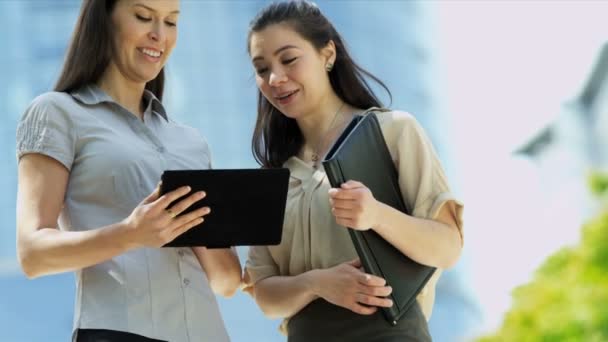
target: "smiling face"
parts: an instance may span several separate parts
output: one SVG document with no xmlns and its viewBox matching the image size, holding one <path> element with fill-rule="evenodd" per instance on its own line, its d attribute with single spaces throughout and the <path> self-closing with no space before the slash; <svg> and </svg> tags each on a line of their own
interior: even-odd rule
<svg viewBox="0 0 608 342">
<path fill-rule="evenodd" d="M 156 78 L 166 62 L 177 40 L 177 23 L 179 12 L 179 0 L 120 0 L 115 6 L 111 16 L 114 31 L 113 36 L 114 53 L 112 61 L 123 77 L 132 82 L 145 83 Z"/>
<path fill-rule="evenodd" d="M 322 111 L 323 106 L 333 94 L 326 69 L 326 65 L 335 61 L 335 49 L 332 42 L 319 51 L 308 41 L 291 28 L 287 23 L 271 25 L 257 32 L 253 32 L 250 38 L 249 49 L 256 75 L 256 84 L 263 95 L 270 103 L 288 117 L 297 118 Z"/>
</svg>

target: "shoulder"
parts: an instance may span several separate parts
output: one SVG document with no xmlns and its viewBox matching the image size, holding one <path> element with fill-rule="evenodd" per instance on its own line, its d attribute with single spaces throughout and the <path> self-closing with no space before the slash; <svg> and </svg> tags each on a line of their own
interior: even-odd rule
<svg viewBox="0 0 608 342">
<path fill-rule="evenodd" d="M 375 112 L 385 137 L 389 140 L 397 139 L 402 136 L 411 134 L 420 135 L 424 135 L 423 129 L 415 117 L 415 116 L 408 112 L 397 110 L 387 110 L 385 111 L 377 111 Z"/>
<path fill-rule="evenodd" d="M 181 138 L 179 140 L 187 144 L 190 144 L 198 148 L 202 148 L 205 153 L 210 154 L 210 148 L 207 140 L 198 128 L 182 123 L 170 117 L 168 119 L 170 130 L 174 136 L 178 136 Z"/>
<path fill-rule="evenodd" d="M 374 112 L 376 115 L 381 125 L 386 125 L 393 126 L 404 129 L 412 126 L 419 125 L 414 115 L 408 112 L 399 110 L 385 110 L 383 111 L 378 111 Z"/>
<path fill-rule="evenodd" d="M 53 92 L 44 93 L 34 98 L 30 104 L 30 107 L 42 108 L 55 107 L 59 107 L 68 106 L 74 103 L 74 99 L 70 94 L 62 92 L 57 92 L 53 91 Z"/>
<path fill-rule="evenodd" d="M 168 120 L 172 127 L 177 130 L 186 137 L 192 139 L 201 141 L 207 144 L 206 140 L 198 129 L 194 127 L 180 122 L 170 117 L 169 116 Z"/>
<path fill-rule="evenodd" d="M 37 124 L 45 124 L 50 122 L 63 123 L 62 125 L 71 125 L 77 120 L 74 120 L 73 116 L 80 112 L 74 99 L 70 94 L 59 92 L 48 92 L 40 95 L 33 99 L 21 116 L 21 122 L 37 122 Z"/>
<path fill-rule="evenodd" d="M 31 101 L 24 114 L 24 118 L 31 115 L 47 117 L 68 116 L 69 112 L 74 112 L 70 110 L 75 104 L 73 97 L 69 94 L 61 92 L 47 92 L 38 96 Z"/>
</svg>

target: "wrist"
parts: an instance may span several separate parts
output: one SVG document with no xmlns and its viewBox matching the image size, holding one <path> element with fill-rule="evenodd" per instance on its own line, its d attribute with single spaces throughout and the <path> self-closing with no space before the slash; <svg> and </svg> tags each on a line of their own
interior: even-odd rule
<svg viewBox="0 0 608 342">
<path fill-rule="evenodd" d="M 376 201 L 376 215 L 375 224 L 370 228 L 379 233 L 381 231 L 385 230 L 386 224 L 386 219 L 390 214 L 391 213 L 387 211 L 392 208 L 387 206 L 387 205 L 379 201 Z"/>
<path fill-rule="evenodd" d="M 319 269 L 314 269 L 303 274 L 304 278 L 303 279 L 303 283 L 306 289 L 306 292 L 314 299 L 321 297 L 320 290 L 321 286 L 319 286 L 319 280 L 322 275 L 323 270 Z"/>
<path fill-rule="evenodd" d="M 128 217 L 118 223 L 113 227 L 113 234 L 114 240 L 122 250 L 127 251 L 141 247 L 136 241 L 133 235 L 134 230 L 128 221 Z"/>
</svg>

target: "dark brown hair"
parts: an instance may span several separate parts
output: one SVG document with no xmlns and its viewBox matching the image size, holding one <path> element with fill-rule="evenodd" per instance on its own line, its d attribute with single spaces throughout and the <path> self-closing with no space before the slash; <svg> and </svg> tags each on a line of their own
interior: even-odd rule
<svg viewBox="0 0 608 342">
<path fill-rule="evenodd" d="M 248 53 L 251 38 L 254 33 L 261 31 L 271 25 L 284 23 L 288 25 L 302 37 L 308 41 L 319 51 L 331 41 L 335 44 L 337 57 L 333 68 L 329 73 L 330 84 L 337 95 L 341 100 L 358 108 L 382 107 L 381 103 L 365 79 L 367 77 L 379 84 L 391 98 L 391 93 L 382 81 L 356 64 L 349 54 L 342 38 L 333 26 L 316 5 L 310 2 L 297 0 L 273 3 L 263 8 L 251 22 L 248 37 Z M 284 115 L 265 98 L 258 89 L 258 113 L 252 140 L 252 150 L 255 160 L 264 167 L 281 167 L 288 158 L 298 153 L 304 143 L 302 134 L 295 120 Z"/>
<path fill-rule="evenodd" d="M 70 92 L 88 84 L 94 83 L 98 81 L 110 63 L 113 55 L 113 34 L 111 16 L 117 0 L 83 0 L 79 16 L 67 52 L 65 61 L 59 78 L 54 88 L 55 91 L 64 92 Z M 153 93 L 158 99 L 162 100 L 164 85 L 164 67 L 156 78 L 146 83 L 145 88 Z"/>
</svg>

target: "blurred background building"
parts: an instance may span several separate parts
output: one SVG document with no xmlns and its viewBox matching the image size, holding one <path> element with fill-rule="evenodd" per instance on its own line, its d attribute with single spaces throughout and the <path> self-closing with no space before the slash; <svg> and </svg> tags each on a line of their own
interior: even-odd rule
<svg viewBox="0 0 608 342">
<path fill-rule="evenodd" d="M 0 127 L 2 143 L 2 184 L 6 190 L 0 198 L 0 210 L 4 228 L 0 234 L 0 291 L 8 295 L 0 303 L 1 340 L 6 341 L 54 341 L 67 340 L 70 333 L 74 285 L 72 274 L 60 275 L 29 281 L 20 274 L 15 259 L 14 219 L 16 184 L 16 163 L 14 155 L 14 137 L 18 118 L 34 96 L 51 89 L 57 77 L 79 8 L 79 1 L 15 1 L 0 1 L 0 18 L 10 28 L 1 35 L 7 52 L 0 57 L 0 65 L 3 81 L 0 85 L 0 108 L 6 119 Z M 248 23 L 266 1 L 182 1 L 179 42 L 167 68 L 168 83 L 165 103 L 172 116 L 201 130 L 211 145 L 215 168 L 255 167 L 250 151 L 249 142 L 255 117 L 256 91 L 253 74 L 246 51 L 245 39 Z M 432 136 L 444 160 L 450 156 L 444 142 L 447 137 L 438 126 L 442 114 L 438 100 L 434 68 L 432 7 L 418 2 L 373 2 L 364 1 L 342 2 L 319 1 L 319 5 L 342 33 L 360 64 L 384 80 L 394 94 L 391 106 L 413 112 Z M 438 341 L 466 335 L 480 318 L 472 295 L 466 291 L 466 281 L 459 273 L 464 270 L 464 261 L 459 268 L 445 273 L 438 287 L 438 298 L 431 327 Z M 278 322 L 265 319 L 251 299 L 241 293 L 234 298 L 220 302 L 230 334 L 234 341 L 278 341 L 282 339 L 277 332 Z M 246 248 L 241 248 L 241 259 L 246 259 Z"/>
<path fill-rule="evenodd" d="M 594 166 L 588 154 L 606 154 L 605 146 L 590 147 L 583 137 L 603 129 L 599 120 L 594 122 L 581 118 L 587 110 L 576 100 L 588 84 L 605 84 L 601 77 L 594 82 L 594 68 L 600 48 L 608 39 L 608 31 L 603 28 L 603 12 L 608 10 L 608 2 L 586 1 L 490 1 L 486 2 L 456 1 L 442 1 L 438 3 L 439 48 L 447 90 L 445 100 L 449 109 L 450 127 L 455 133 L 453 155 L 460 171 L 460 179 L 466 203 L 465 246 L 472 254 L 469 265 L 473 275 L 471 285 L 481 304 L 484 319 L 481 329 L 485 332 L 495 331 L 512 302 L 512 292 L 515 287 L 529 282 L 537 268 L 547 257 L 562 247 L 576 245 L 580 238 L 581 224 L 596 211 L 587 186 L 587 173 Z M 532 142 L 551 126 L 558 127 L 553 133 L 557 139 L 543 148 Z M 520 153 L 529 145 L 535 145 L 538 154 Z M 594 105 L 596 111 L 605 113 L 605 109 Z"/>
<path fill-rule="evenodd" d="M 565 172 L 578 178 L 584 177 L 590 169 L 603 169 L 607 167 L 608 159 L 608 43 L 602 46 L 588 74 L 585 82 L 578 93 L 571 100 L 566 101 L 561 111 L 547 125 L 528 141 L 519 148 L 516 152 L 534 159 L 541 169 L 546 171 L 553 170 L 553 172 L 544 172 L 550 175 L 560 174 L 555 169 L 563 168 L 564 164 L 568 165 Z M 556 176 L 546 180 L 548 187 L 554 186 Z"/>
</svg>

